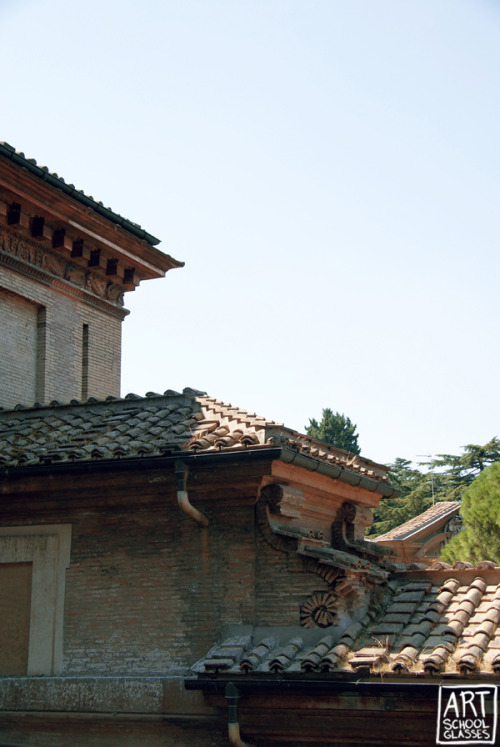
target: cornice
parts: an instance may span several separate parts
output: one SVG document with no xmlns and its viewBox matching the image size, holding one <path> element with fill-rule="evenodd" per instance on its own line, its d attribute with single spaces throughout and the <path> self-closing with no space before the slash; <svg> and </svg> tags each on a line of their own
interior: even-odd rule
<svg viewBox="0 0 500 747">
<path fill-rule="evenodd" d="M 86 271 L 48 251 L 43 247 L 31 244 L 23 239 L 7 234 L 0 230 L 0 265 L 15 271 L 37 282 L 52 288 L 58 292 L 68 295 L 90 306 L 122 320 L 129 312 L 122 307 L 124 289 L 116 284 L 99 281 L 90 272 Z M 74 278 L 78 283 L 70 281 Z"/>
</svg>

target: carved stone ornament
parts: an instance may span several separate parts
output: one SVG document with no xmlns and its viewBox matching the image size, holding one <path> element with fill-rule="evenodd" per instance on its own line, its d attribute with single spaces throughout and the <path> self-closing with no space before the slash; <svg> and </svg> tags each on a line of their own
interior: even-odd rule
<svg viewBox="0 0 500 747">
<path fill-rule="evenodd" d="M 323 628 L 337 624 L 339 620 L 348 617 L 355 617 L 359 611 L 368 608 L 371 590 L 365 579 L 357 573 L 347 573 L 332 583 L 330 589 L 325 591 L 317 591 L 310 595 L 300 607 L 300 625 L 306 628 L 318 627 Z"/>
<path fill-rule="evenodd" d="M 300 625 L 306 628 L 312 628 L 316 627 L 325 628 L 335 624 L 338 613 L 337 606 L 337 597 L 329 591 L 324 592 L 314 592 L 304 603 L 300 609 Z"/>
<path fill-rule="evenodd" d="M 7 234 L 2 232 L 0 238 L 0 249 L 7 254 L 18 259 L 27 264 L 50 275 L 64 280 L 70 284 L 93 294 L 116 305 L 123 306 L 124 288 L 117 284 L 112 283 L 90 271 L 82 268 L 41 246 L 28 242 L 14 234 Z"/>
</svg>

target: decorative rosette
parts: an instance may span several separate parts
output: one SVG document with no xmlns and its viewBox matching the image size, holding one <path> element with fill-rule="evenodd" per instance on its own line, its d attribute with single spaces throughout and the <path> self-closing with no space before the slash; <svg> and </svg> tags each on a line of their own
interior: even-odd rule
<svg viewBox="0 0 500 747">
<path fill-rule="evenodd" d="M 303 627 L 308 628 L 316 627 L 325 628 L 334 624 L 337 616 L 337 600 L 335 596 L 329 592 L 314 592 L 303 604 L 300 609 L 300 623 Z"/>
</svg>

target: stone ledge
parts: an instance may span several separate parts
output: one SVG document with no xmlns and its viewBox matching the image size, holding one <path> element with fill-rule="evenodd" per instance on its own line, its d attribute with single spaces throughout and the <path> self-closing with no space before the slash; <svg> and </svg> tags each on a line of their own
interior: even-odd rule
<svg viewBox="0 0 500 747">
<path fill-rule="evenodd" d="M 0 677 L 0 712 L 16 711 L 29 712 L 47 712 L 88 714 L 156 714 L 164 718 L 205 717 L 218 712 L 204 705 L 202 693 L 184 690 L 184 676 L 156 676 L 153 677 Z"/>
</svg>

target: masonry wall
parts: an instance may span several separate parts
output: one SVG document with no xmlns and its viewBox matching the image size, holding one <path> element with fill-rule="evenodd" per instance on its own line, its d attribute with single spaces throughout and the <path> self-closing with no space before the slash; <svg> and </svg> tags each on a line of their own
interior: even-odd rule
<svg viewBox="0 0 500 747">
<path fill-rule="evenodd" d="M 169 723 L 164 719 L 147 720 L 138 718 L 114 719 L 99 717 L 91 719 L 83 717 L 69 718 L 54 716 L 44 721 L 25 715 L 21 720 L 17 714 L 3 716 L 0 725 L 0 744 L 31 747 L 189 747 L 226 747 L 229 743 L 227 732 L 223 719 L 221 724 L 211 722 L 199 724 L 193 723 L 179 724 Z"/>
<path fill-rule="evenodd" d="M 315 563 L 298 555 L 296 551 L 296 540 L 275 535 L 269 530 L 259 533 L 259 545 L 256 560 L 256 626 L 300 626 L 300 608 L 311 594 L 328 590 L 328 584 L 314 571 Z"/>
<path fill-rule="evenodd" d="M 0 290 L 0 404 L 5 407 L 12 407 L 18 402 L 34 403 L 37 396 L 37 328 L 38 306 L 22 297 Z"/>
<path fill-rule="evenodd" d="M 327 588 L 323 579 L 305 569 L 302 559 L 296 556 L 293 539 L 289 543 L 289 552 L 280 551 L 266 542 L 256 524 L 254 505 L 219 507 L 196 503 L 210 521 L 209 528 L 203 528 L 181 512 L 173 495 L 168 506 L 155 506 L 108 512 L 93 510 L 73 518 L 72 561 L 67 575 L 64 674 L 148 674 L 182 670 L 203 656 L 221 637 L 226 626 L 240 624 L 274 626 L 300 625 L 300 606 L 312 592 Z"/>
<path fill-rule="evenodd" d="M 294 540 L 275 538 L 261 526 L 262 513 L 249 499 L 229 501 L 226 492 L 223 506 L 215 500 L 201 501 L 202 484 L 192 502 L 208 517 L 209 527 L 203 528 L 180 510 L 174 489 L 152 491 L 152 475 L 144 475 L 145 493 L 138 492 L 135 505 L 110 505 L 115 498 L 108 481 L 109 493 L 96 482 L 95 495 L 102 491 L 102 505 L 79 507 L 68 486 L 67 500 L 56 505 L 45 491 L 43 511 L 22 516 L 22 505 L 2 520 L 3 526 L 72 524 L 71 563 L 66 572 L 63 665 L 61 678 L 27 678 L 24 688 L 20 677 L 0 682 L 0 704 L 14 704 L 15 718 L 2 712 L 0 737 L 15 744 L 60 747 L 69 743 L 82 747 L 107 744 L 213 747 L 227 743 L 227 709 L 209 707 L 199 692 L 185 691 L 183 680 L 186 670 L 227 634 L 227 625 L 269 626 L 299 625 L 300 604 L 314 591 L 325 587 L 324 582 L 296 554 Z M 88 713 L 80 724 L 81 713 L 90 707 L 97 713 Z M 54 705 L 69 716 L 53 715 Z M 30 704 L 21 720 L 16 712 Z"/>
<path fill-rule="evenodd" d="M 180 510 L 174 492 L 161 503 L 123 507 L 106 507 L 59 512 L 28 520 L 11 516 L 3 525 L 67 523 L 72 525 L 71 563 L 66 575 L 64 638 L 62 676 L 149 675 L 183 671 L 204 655 L 222 636 L 229 625 L 278 626 L 299 625 L 300 606 L 312 592 L 326 588 L 324 580 L 304 566 L 304 561 L 296 555 L 293 539 L 287 552 L 271 546 L 263 537 L 256 521 L 254 506 L 249 504 L 218 507 L 212 503 L 197 502 L 197 506 L 209 519 L 209 528 L 203 528 Z"/>
<path fill-rule="evenodd" d="M 83 302 L 57 288 L 23 275 L 0 265 L 0 322 L 2 334 L 0 365 L 0 406 L 9 408 L 19 403 L 30 405 L 35 401 L 48 402 L 54 399 L 66 401 L 91 397 L 103 398 L 109 395 L 120 396 L 121 319 Z M 84 354 L 84 324 L 88 331 L 88 355 Z M 84 387 L 83 366 L 87 356 L 88 379 Z"/>
<path fill-rule="evenodd" d="M 252 507 L 235 508 L 223 515 L 207 511 L 210 527 L 205 529 L 181 512 L 177 505 L 157 506 L 106 512 L 95 510 L 73 517 L 72 562 L 66 578 L 66 612 L 63 674 L 109 675 L 114 674 L 150 674 L 181 670 L 203 656 L 214 643 L 225 625 L 254 620 L 255 543 L 252 527 Z"/>
</svg>

